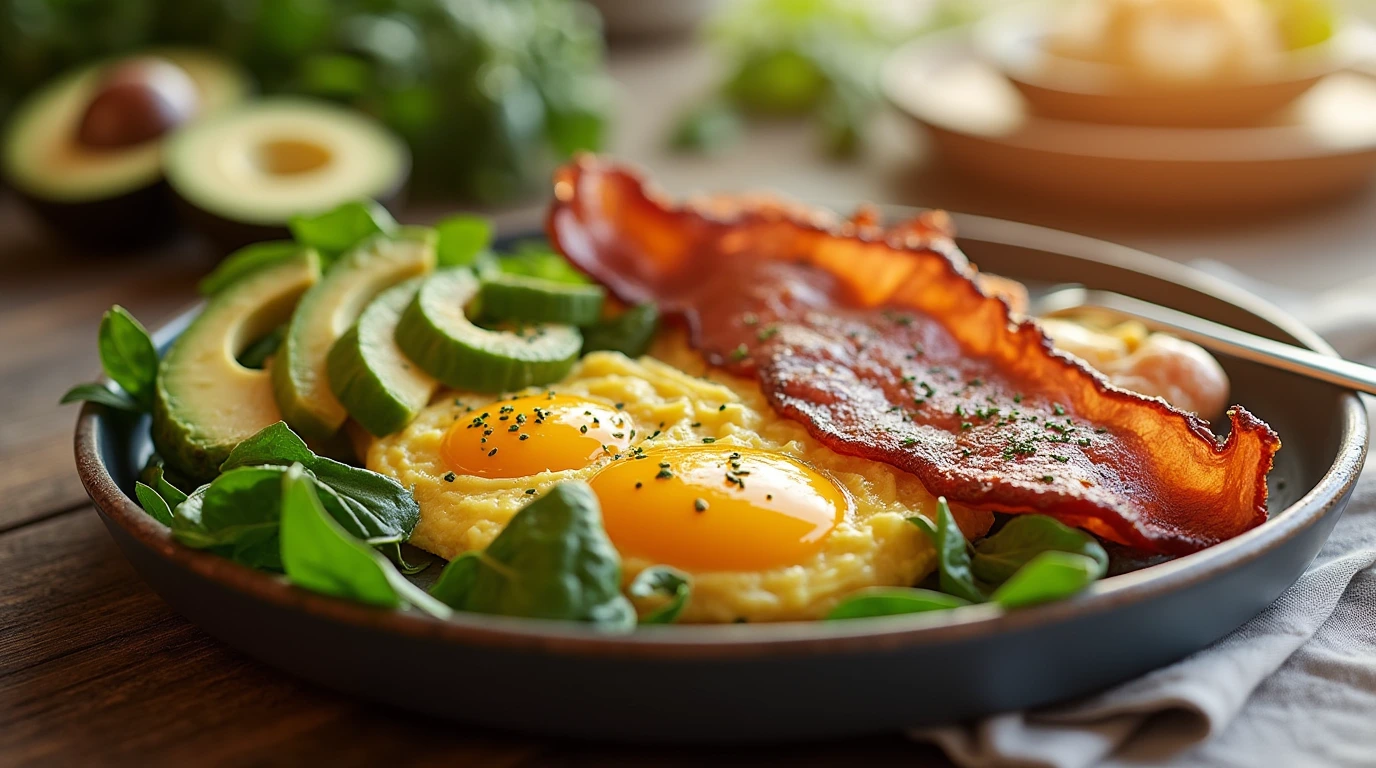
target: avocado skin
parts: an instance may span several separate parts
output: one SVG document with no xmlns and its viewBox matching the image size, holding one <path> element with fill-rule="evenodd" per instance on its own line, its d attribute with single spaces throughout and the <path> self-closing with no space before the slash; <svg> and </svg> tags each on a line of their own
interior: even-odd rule
<svg viewBox="0 0 1376 768">
<path fill-rule="evenodd" d="M 153 184 L 105 199 L 79 202 L 62 202 L 44 199 L 27 194 L 21 189 L 14 188 L 15 193 L 50 230 L 63 239 L 87 249 L 101 251 L 115 251 L 154 244 L 165 240 L 180 229 L 173 193 L 164 179 Z"/>
<path fill-rule="evenodd" d="M 196 482 L 207 482 L 217 475 L 221 464 L 227 459 L 232 446 L 214 446 L 203 443 L 194 438 L 189 427 L 171 416 L 163 391 L 160 387 L 155 398 L 152 419 L 151 437 L 156 452 L 162 456 L 166 465 Z"/>
</svg>

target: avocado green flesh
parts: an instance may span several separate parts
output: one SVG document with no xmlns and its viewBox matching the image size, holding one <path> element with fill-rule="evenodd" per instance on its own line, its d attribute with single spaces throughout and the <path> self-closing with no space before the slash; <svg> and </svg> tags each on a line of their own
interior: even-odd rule
<svg viewBox="0 0 1376 768">
<path fill-rule="evenodd" d="M 304 248 L 300 254 L 278 264 L 252 273 L 217 294 L 174 343 L 159 365 L 152 432 L 155 447 L 169 467 L 198 480 L 213 477 L 231 450 L 242 440 L 281 419 L 268 373 L 243 366 L 235 359 L 247 346 L 287 320 L 302 295 L 320 278 L 319 261 L 315 251 Z"/>
<path fill-rule="evenodd" d="M 427 279 L 403 313 L 394 338 L 405 356 L 447 386 L 478 392 L 507 392 L 560 380 L 566 376 L 578 358 L 583 339 L 575 327 L 560 325 L 534 325 L 515 331 L 484 329 L 473 324 L 465 314 L 465 307 L 479 292 L 479 280 L 467 269 L 443 270 Z"/>
<path fill-rule="evenodd" d="M 593 324 L 599 319 L 606 291 L 601 286 L 566 284 L 538 278 L 496 272 L 483 277 L 480 298 L 480 305 L 485 316 L 505 320 L 542 323 L 559 323 L 580 326 Z"/>
<path fill-rule="evenodd" d="M 356 110 L 315 99 L 277 96 L 248 103 L 177 133 L 167 141 L 164 156 L 168 183 L 181 201 L 227 235 L 231 224 L 269 230 L 285 226 L 293 215 L 320 213 L 346 201 L 362 199 L 387 200 L 403 186 L 410 169 L 410 152 L 405 143 L 376 120 Z"/>
<path fill-rule="evenodd" d="M 433 270 L 435 259 L 434 231 L 408 228 L 393 236 L 379 235 L 369 239 L 340 258 L 302 298 L 271 367 L 272 385 L 278 407 L 288 425 L 309 440 L 325 441 L 334 436 L 349 414 L 331 389 L 327 360 L 332 347 L 356 322 L 366 306 L 382 291 L 397 283 Z"/>
<path fill-rule="evenodd" d="M 402 430 L 428 403 L 440 383 L 406 358 L 395 340 L 395 333 L 402 314 L 419 289 L 424 278 L 417 278 L 384 291 L 364 311 L 357 324 L 336 342 L 329 353 L 327 369 L 332 391 L 353 418 L 373 435 L 380 437 Z"/>
<path fill-rule="evenodd" d="M 15 111 L 0 147 L 0 166 L 11 184 L 30 198 L 46 202 L 72 204 L 110 199 L 155 185 L 163 177 L 162 141 L 154 140 L 119 149 L 85 147 L 76 140 L 77 127 L 110 61 L 103 61 L 62 76 L 26 99 Z M 188 49 L 154 49 L 143 53 L 168 60 L 186 72 L 197 87 L 200 104 L 192 123 L 243 100 L 249 89 L 249 78 L 236 64 L 211 53 Z"/>
</svg>

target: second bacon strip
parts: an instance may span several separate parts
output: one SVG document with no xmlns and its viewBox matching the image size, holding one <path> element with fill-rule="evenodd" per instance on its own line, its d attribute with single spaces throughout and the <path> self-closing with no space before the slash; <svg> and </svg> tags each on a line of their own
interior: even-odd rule
<svg viewBox="0 0 1376 768">
<path fill-rule="evenodd" d="M 692 343 L 713 363 L 759 379 L 763 391 L 778 412 L 804 423 L 815 437 L 835 451 L 887 463 L 916 475 L 930 491 L 967 506 L 1011 513 L 1038 512 L 1145 551 L 1181 555 L 1231 538 L 1266 520 L 1266 477 L 1280 443 L 1273 430 L 1239 406 L 1228 411 L 1232 432 L 1221 444 L 1204 421 L 1156 400 L 1114 388 L 1096 373 L 1054 350 L 1034 323 L 1012 321 L 1006 304 L 981 290 L 970 267 L 938 219 L 884 232 L 867 218 L 841 224 L 763 200 L 718 200 L 702 208 L 674 207 L 651 196 L 635 173 L 586 156 L 558 172 L 547 234 L 568 258 L 628 302 L 653 301 L 688 324 Z"/>
</svg>

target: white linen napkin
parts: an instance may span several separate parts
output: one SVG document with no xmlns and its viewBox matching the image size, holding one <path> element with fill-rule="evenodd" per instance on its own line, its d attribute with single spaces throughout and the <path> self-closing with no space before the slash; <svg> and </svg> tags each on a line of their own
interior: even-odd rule
<svg viewBox="0 0 1376 768">
<path fill-rule="evenodd" d="M 1035 711 L 1005 713 L 970 723 L 912 730 L 911 737 L 938 744 L 957 765 L 973 767 L 1119 768 L 1153 766 L 1188 768 L 1195 766 L 1343 766 L 1376 767 L 1376 464 L 1374 460 L 1361 476 L 1352 501 L 1318 556 L 1301 578 L 1269 608 L 1225 638 L 1186 659 L 1089 698 Z M 1256 282 L 1225 265 L 1212 262 L 1195 265 L 1270 298 L 1307 322 L 1349 359 L 1376 359 L 1376 278 L 1336 289 L 1318 297 L 1300 297 Z"/>
</svg>

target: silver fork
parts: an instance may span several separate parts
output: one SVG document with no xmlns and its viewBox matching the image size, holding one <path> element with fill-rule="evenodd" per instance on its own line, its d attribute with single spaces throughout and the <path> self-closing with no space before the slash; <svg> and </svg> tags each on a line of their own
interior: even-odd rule
<svg viewBox="0 0 1376 768">
<path fill-rule="evenodd" d="M 1068 286 L 1054 289 L 1032 300 L 1032 313 L 1036 316 L 1057 316 L 1087 309 L 1106 312 L 1140 321 L 1150 329 L 1166 332 L 1195 343 L 1205 348 L 1369 394 L 1376 394 L 1376 368 L 1279 342 L 1158 305 L 1112 292 L 1090 289 L 1080 286 Z"/>
</svg>

